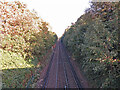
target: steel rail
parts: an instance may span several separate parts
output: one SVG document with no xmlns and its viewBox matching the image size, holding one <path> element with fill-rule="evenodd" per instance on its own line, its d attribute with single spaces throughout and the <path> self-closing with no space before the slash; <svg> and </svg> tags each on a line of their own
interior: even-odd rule
<svg viewBox="0 0 120 90">
<path fill-rule="evenodd" d="M 62 47 L 65 51 L 65 53 L 67 57 L 68 62 L 69 62 L 72 73 L 73 76 L 77 86 L 80 90 L 83 90 L 82 86 L 76 73 L 71 62 L 69 57 L 63 44 L 62 43 L 61 41 Z"/>
<path fill-rule="evenodd" d="M 54 54 L 55 49 L 56 51 L 56 46 L 53 50 L 53 52 L 51 56 L 50 62 L 48 67 L 47 72 L 43 81 L 44 81 L 43 84 L 42 88 L 46 88 L 46 87 L 48 83 L 48 79 L 50 71 L 52 65 Z"/>
<path fill-rule="evenodd" d="M 56 83 L 55 88 L 57 88 L 58 78 L 58 64 L 59 58 L 58 60 L 59 56 L 59 51 L 57 55 L 57 59 L 56 66 L 57 64 L 56 71 Z M 58 44 L 58 52 L 59 50 L 59 42 Z"/>
<path fill-rule="evenodd" d="M 61 59 L 63 63 L 64 72 L 66 84 L 64 88 L 69 88 L 69 85 L 67 72 L 65 65 L 65 64 L 62 59 Z M 61 48 L 60 51 L 62 54 L 62 50 L 61 52 L 62 48 Z M 60 42 L 60 48 L 61 46 L 61 44 Z M 63 57 L 61 56 L 60 56 L 61 58 Z"/>
</svg>

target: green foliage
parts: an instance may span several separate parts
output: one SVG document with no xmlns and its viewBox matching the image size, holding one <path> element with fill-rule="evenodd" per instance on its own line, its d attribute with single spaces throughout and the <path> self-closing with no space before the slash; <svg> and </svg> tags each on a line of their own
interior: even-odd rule
<svg viewBox="0 0 120 90">
<path fill-rule="evenodd" d="M 51 32 L 49 29 L 50 26 L 49 25 L 47 22 L 45 22 L 37 16 L 36 12 L 32 11 L 30 11 L 27 9 L 25 4 L 18 2 L 20 1 L 17 1 L 13 2 L 0 2 L 0 6 L 2 7 L 1 10 L 2 15 L 4 12 L 5 16 L 1 16 L 0 29 L 0 36 L 1 40 L 0 47 L 5 50 L 10 51 L 17 53 L 21 53 L 22 55 L 26 60 L 32 58 L 37 57 L 39 60 L 39 56 L 46 52 L 47 52 L 48 49 L 55 43 L 56 37 L 54 37 L 55 33 Z M 7 11 L 9 8 L 9 12 Z M 4 6 L 6 6 L 5 9 L 4 7 Z M 13 17 L 11 16 L 16 15 Z"/>
<path fill-rule="evenodd" d="M 45 55 L 51 48 L 55 43 L 57 39 L 57 35 L 53 32 L 52 32 L 48 23 L 43 21 L 42 19 L 38 17 L 36 12 L 35 11 L 31 11 L 27 9 L 26 5 L 18 1 L 11 2 L 1 1 L 0 2 L 0 14 L 1 12 L 0 19 L 0 61 L 2 66 L 3 76 L 3 88 L 13 88 L 17 87 L 18 88 L 25 87 L 25 86 L 30 78 L 31 77 L 30 73 L 33 72 L 35 72 L 35 68 L 37 67 L 38 62 L 40 63 L 42 59 Z"/>
<path fill-rule="evenodd" d="M 73 58 L 75 58 L 81 65 L 85 73 L 93 87 L 106 88 L 104 87 L 111 88 L 116 87 L 120 87 L 120 61 L 118 57 L 118 53 L 117 49 L 118 45 L 118 23 L 114 23 L 117 22 L 118 22 L 118 15 L 117 10 L 119 10 L 115 7 L 117 3 L 92 3 L 91 8 L 90 8 L 86 10 L 84 15 L 83 15 L 78 19 L 76 23 L 67 28 L 63 36 L 63 41 L 66 46 L 68 49 L 72 54 Z"/>
<path fill-rule="evenodd" d="M 35 71 L 34 70 L 35 65 L 33 64 L 31 64 L 24 60 L 24 58 L 20 55 L 22 54 L 18 54 L 11 52 L 5 51 L 1 49 L 0 48 L 0 52 L 2 56 L 0 59 L 2 66 L 2 73 L 3 71 L 2 78 L 2 83 L 3 83 L 2 87 L 5 88 L 16 88 L 14 87 L 19 88 L 24 87 L 23 84 L 23 80 L 27 79 L 26 80 L 26 82 L 28 81 L 30 77 L 26 77 L 26 75 L 28 75 L 31 71 Z M 37 63 L 39 62 L 34 62 Z"/>
</svg>

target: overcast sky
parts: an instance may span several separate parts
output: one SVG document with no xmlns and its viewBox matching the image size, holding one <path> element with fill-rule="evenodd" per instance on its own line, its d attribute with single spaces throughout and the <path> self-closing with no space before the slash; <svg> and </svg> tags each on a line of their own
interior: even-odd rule
<svg viewBox="0 0 120 90">
<path fill-rule="evenodd" d="M 49 25 L 52 27 L 52 31 L 56 32 L 59 37 L 63 34 L 65 29 L 69 26 L 70 26 L 72 22 L 74 23 L 84 12 L 85 9 L 89 7 L 89 2 L 90 0 L 18 0 L 20 1 L 25 3 L 30 10 L 34 9 L 43 20 L 51 24 Z M 16 1 L 14 0 L 5 0 L 8 1 Z M 17 0 L 15 0 L 17 1 L 19 1 Z"/>
</svg>

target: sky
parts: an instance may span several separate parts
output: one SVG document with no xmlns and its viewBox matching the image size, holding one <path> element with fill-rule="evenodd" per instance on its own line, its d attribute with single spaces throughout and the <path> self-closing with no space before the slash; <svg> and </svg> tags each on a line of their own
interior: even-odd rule
<svg viewBox="0 0 120 90">
<path fill-rule="evenodd" d="M 31 10 L 33 10 L 34 9 L 43 20 L 49 23 L 52 28 L 52 31 L 56 33 L 58 36 L 58 37 L 62 36 L 62 35 L 67 27 L 71 25 L 71 23 L 75 23 L 79 17 L 83 14 L 84 14 L 85 9 L 89 7 L 90 6 L 89 3 L 90 0 L 18 0 L 25 3 L 26 5 L 27 3 L 27 8 Z M 8 1 L 19 1 L 17 0 L 5 0 Z"/>
</svg>

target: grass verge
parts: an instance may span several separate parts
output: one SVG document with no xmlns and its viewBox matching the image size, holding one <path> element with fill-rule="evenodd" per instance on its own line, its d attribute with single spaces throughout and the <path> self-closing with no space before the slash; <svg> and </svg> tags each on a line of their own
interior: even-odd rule
<svg viewBox="0 0 120 90">
<path fill-rule="evenodd" d="M 34 77 L 34 79 L 29 85 L 30 88 L 32 84 L 33 83 L 38 79 L 36 78 L 40 75 L 36 74 L 39 73 L 39 72 L 42 68 L 43 67 L 45 66 L 39 62 L 42 62 L 42 59 L 45 59 L 41 57 L 40 61 L 36 59 L 32 60 L 28 60 L 31 61 L 35 61 L 31 63 L 29 62 L 24 60 L 24 58 L 20 55 L 22 54 L 16 53 L 5 51 L 1 49 L 0 50 L 0 54 L 2 57 L 0 59 L 1 64 L 2 68 L 2 88 L 25 88 L 28 84 L 28 83 L 33 75 Z M 47 62 L 46 60 L 45 62 Z"/>
</svg>

